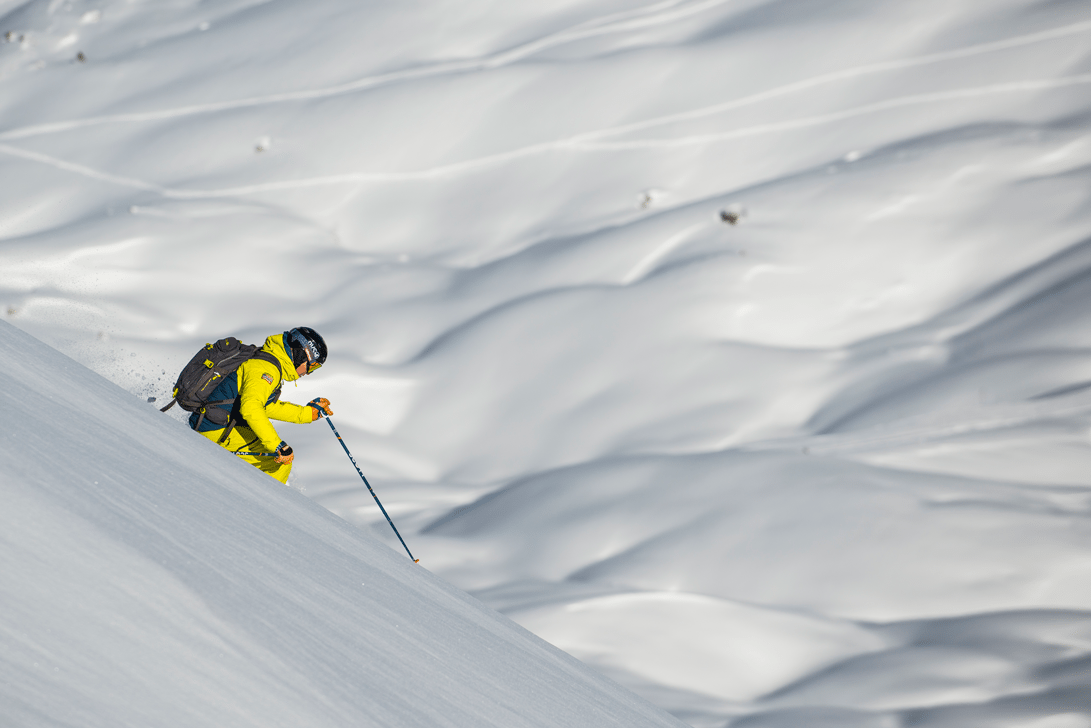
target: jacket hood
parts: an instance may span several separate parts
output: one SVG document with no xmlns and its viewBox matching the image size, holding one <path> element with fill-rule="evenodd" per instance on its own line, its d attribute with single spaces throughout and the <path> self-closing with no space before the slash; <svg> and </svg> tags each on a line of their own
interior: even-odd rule
<svg viewBox="0 0 1091 728">
<path fill-rule="evenodd" d="M 262 350 L 272 354 L 277 358 L 281 365 L 282 381 L 293 381 L 300 378 L 296 371 L 290 354 L 286 347 L 283 334 L 270 335 L 266 340 Z"/>
</svg>

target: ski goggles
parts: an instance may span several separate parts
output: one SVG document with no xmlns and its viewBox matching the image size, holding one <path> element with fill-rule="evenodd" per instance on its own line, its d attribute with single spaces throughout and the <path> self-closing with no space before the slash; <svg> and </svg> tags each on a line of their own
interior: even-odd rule
<svg viewBox="0 0 1091 728">
<path fill-rule="evenodd" d="M 304 352 L 308 360 L 308 365 L 307 372 L 311 373 L 323 365 L 318 361 L 320 354 L 315 343 L 306 337 L 297 329 L 293 329 L 289 333 L 293 342 L 297 343 Z"/>
</svg>

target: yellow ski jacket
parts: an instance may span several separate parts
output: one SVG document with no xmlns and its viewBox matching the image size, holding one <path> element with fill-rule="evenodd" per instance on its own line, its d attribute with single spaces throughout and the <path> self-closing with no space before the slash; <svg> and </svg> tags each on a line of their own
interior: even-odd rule
<svg viewBox="0 0 1091 728">
<path fill-rule="evenodd" d="M 280 401 L 273 396 L 283 381 L 293 381 L 299 379 L 282 334 L 267 337 L 262 350 L 274 356 L 280 364 L 280 372 L 271 362 L 261 359 L 248 359 L 217 389 L 212 398 L 230 399 L 237 397 L 238 411 L 243 420 L 235 426 L 249 428 L 259 439 L 265 451 L 273 453 L 282 440 L 271 423 L 271 419 L 296 423 L 309 423 L 313 421 L 313 407 Z M 206 419 L 201 432 L 215 441 L 224 427 L 214 425 Z"/>
<path fill-rule="evenodd" d="M 275 356 L 281 365 L 281 373 L 272 363 L 259 359 L 249 359 L 237 369 L 239 394 L 239 411 L 244 421 L 244 425 L 253 431 L 268 452 L 274 451 L 282 440 L 272 425 L 270 419 L 295 423 L 309 423 L 313 421 L 313 407 L 280 401 L 269 402 L 274 392 L 281 384 L 282 372 L 284 381 L 293 381 L 299 378 L 285 344 L 283 334 L 277 334 L 266 338 L 263 350 Z"/>
</svg>

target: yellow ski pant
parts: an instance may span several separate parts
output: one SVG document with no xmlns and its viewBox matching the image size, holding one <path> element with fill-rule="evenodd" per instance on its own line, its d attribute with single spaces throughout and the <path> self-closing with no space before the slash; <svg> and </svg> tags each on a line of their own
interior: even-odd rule
<svg viewBox="0 0 1091 728">
<path fill-rule="evenodd" d="M 263 452 L 264 448 L 259 439 L 252 430 L 244 426 L 236 426 L 231 432 L 228 438 L 222 443 L 217 443 L 224 430 L 219 429 L 198 433 L 232 452 Z M 291 470 L 291 463 L 278 464 L 273 457 L 266 457 L 247 455 L 236 456 L 250 463 L 262 471 L 267 473 L 282 483 L 286 484 Z"/>
</svg>

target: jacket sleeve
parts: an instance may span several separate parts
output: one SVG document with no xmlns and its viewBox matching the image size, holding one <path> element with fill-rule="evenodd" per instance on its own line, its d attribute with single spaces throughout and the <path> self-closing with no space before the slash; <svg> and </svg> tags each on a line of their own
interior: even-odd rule
<svg viewBox="0 0 1091 728">
<path fill-rule="evenodd" d="M 266 407 L 266 412 L 269 418 L 282 421 L 300 424 L 309 423 L 313 422 L 313 408 L 308 405 L 298 405 L 283 401 L 279 401 Z"/>
<path fill-rule="evenodd" d="M 238 368 L 239 398 L 239 411 L 248 426 L 260 440 L 264 448 L 270 452 L 274 451 L 282 440 L 270 422 L 270 416 L 280 420 L 295 422 L 311 422 L 310 414 L 298 412 L 305 408 L 285 403 L 275 403 L 267 409 L 266 403 L 279 382 L 280 376 L 275 366 L 262 360 L 251 359 Z M 302 419 L 303 414 L 308 415 L 306 420 Z M 292 410 L 296 410 L 294 418 Z"/>
</svg>

